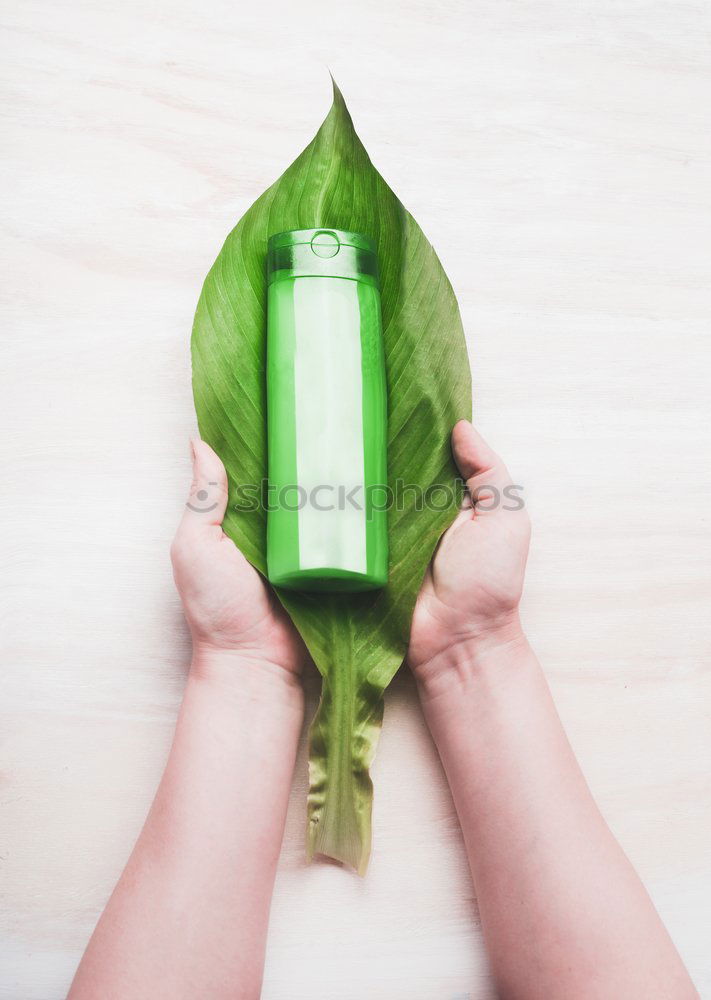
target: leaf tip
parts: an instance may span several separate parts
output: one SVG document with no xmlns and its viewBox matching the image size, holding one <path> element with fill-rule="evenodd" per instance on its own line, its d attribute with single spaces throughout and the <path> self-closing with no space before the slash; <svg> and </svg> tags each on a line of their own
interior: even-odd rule
<svg viewBox="0 0 711 1000">
<path fill-rule="evenodd" d="M 333 94 L 332 111 L 336 111 L 344 113 L 350 118 L 350 116 L 343 94 L 334 77 L 332 71 L 328 68 L 329 75 L 331 80 Z"/>
</svg>

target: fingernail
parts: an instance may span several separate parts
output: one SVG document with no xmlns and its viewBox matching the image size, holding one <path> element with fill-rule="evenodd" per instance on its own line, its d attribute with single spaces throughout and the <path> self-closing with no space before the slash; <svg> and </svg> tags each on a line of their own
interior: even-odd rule
<svg viewBox="0 0 711 1000">
<path fill-rule="evenodd" d="M 197 456 L 196 444 L 199 439 L 197 436 L 191 436 L 189 440 L 190 454 L 191 460 L 193 464 L 195 463 Z"/>
</svg>

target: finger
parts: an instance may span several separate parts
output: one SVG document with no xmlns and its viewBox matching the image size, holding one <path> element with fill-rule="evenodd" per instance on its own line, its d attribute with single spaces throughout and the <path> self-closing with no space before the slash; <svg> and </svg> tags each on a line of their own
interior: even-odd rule
<svg viewBox="0 0 711 1000">
<path fill-rule="evenodd" d="M 191 447 L 193 459 L 193 478 L 183 518 L 183 525 L 193 528 L 220 526 L 225 514 L 228 497 L 228 485 L 226 471 L 222 462 L 210 446 L 199 438 L 191 438 Z"/>
<path fill-rule="evenodd" d="M 510 475 L 502 460 L 472 425 L 467 420 L 461 420 L 455 426 L 452 433 L 452 450 L 459 471 L 466 484 L 471 503 L 477 514 L 498 509 L 504 489 L 512 484 Z"/>
</svg>

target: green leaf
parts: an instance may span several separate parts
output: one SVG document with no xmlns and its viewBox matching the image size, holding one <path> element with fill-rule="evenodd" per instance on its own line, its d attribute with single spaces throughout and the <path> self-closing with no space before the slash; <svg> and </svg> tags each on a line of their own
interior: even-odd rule
<svg viewBox="0 0 711 1000">
<path fill-rule="evenodd" d="M 308 852 L 325 854 L 365 872 L 370 851 L 372 788 L 369 772 L 382 721 L 384 691 L 404 658 L 415 597 L 438 539 L 454 517 L 461 498 L 448 440 L 455 420 L 471 415 L 471 382 L 461 320 L 453 290 L 434 251 L 415 222 L 373 166 L 355 131 L 342 95 L 334 83 L 333 106 L 315 137 L 283 175 L 253 204 L 228 237 L 206 279 L 197 308 L 192 337 L 193 387 L 200 432 L 226 463 L 232 501 L 240 484 L 260 484 L 266 477 L 266 295 L 265 262 L 268 236 L 278 231 L 307 228 L 333 228 L 364 233 L 375 239 L 379 253 L 389 409 L 388 460 L 390 484 L 415 484 L 425 490 L 441 485 L 449 491 L 448 502 L 442 490 L 431 492 L 432 503 L 419 510 L 412 490 L 389 512 L 390 584 L 383 591 L 354 595 L 318 595 L 281 591 L 278 595 L 304 639 L 322 676 L 322 698 L 311 728 Z M 265 513 L 236 510 L 231 501 L 223 528 L 260 572 L 265 573 Z"/>
</svg>

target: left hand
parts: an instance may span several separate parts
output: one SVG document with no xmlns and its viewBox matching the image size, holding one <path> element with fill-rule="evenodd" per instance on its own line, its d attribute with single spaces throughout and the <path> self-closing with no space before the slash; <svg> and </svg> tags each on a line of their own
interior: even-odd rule
<svg viewBox="0 0 711 1000">
<path fill-rule="evenodd" d="M 304 644 L 290 619 L 269 586 L 221 529 L 228 498 L 227 476 L 223 463 L 206 442 L 196 438 L 191 441 L 193 456 L 193 480 L 185 511 L 171 548 L 174 577 L 192 635 L 194 662 L 215 658 L 215 654 L 228 653 L 228 657 L 276 668 L 292 676 L 300 672 L 307 655 Z"/>
</svg>

